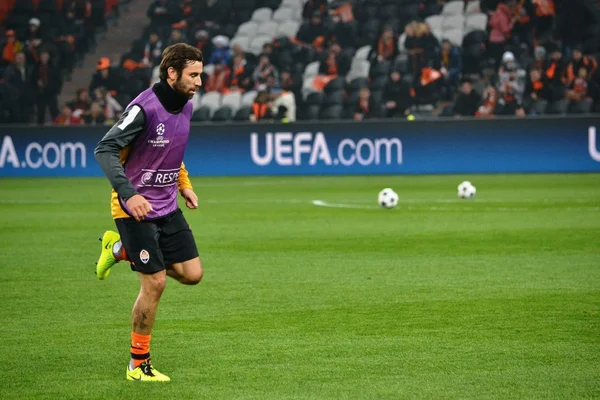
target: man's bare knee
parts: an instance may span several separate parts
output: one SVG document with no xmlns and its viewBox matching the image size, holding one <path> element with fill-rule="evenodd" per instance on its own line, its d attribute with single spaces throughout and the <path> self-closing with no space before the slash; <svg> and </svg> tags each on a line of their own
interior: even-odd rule
<svg viewBox="0 0 600 400">
<path fill-rule="evenodd" d="M 142 290 L 153 296 L 160 297 L 166 286 L 166 275 L 163 271 L 154 274 L 148 275 L 144 275 L 142 282 Z"/>
<path fill-rule="evenodd" d="M 192 285 L 197 285 L 201 280 L 203 276 L 203 271 L 202 267 L 201 267 L 187 274 L 185 281 L 186 280 L 185 284 Z"/>
</svg>

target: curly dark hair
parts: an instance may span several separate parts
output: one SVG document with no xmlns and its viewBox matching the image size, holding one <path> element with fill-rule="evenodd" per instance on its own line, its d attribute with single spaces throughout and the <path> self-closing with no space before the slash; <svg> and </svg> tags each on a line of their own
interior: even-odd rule
<svg viewBox="0 0 600 400">
<path fill-rule="evenodd" d="M 180 77 L 183 70 L 189 62 L 203 62 L 203 56 L 201 51 L 195 47 L 184 43 L 176 43 L 165 48 L 162 54 L 162 58 L 159 69 L 159 78 L 166 81 L 168 74 L 168 68 L 173 67 L 177 72 L 177 76 Z"/>
</svg>

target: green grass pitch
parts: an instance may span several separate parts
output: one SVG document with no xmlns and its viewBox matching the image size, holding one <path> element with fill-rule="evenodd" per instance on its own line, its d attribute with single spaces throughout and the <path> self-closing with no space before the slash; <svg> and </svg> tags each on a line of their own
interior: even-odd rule
<svg viewBox="0 0 600 400">
<path fill-rule="evenodd" d="M 192 178 L 200 200 L 200 210 L 184 212 L 195 233 L 205 268 L 205 278 L 199 286 L 187 287 L 170 280 L 159 308 L 152 343 L 152 358 L 158 369 L 172 377 L 171 384 L 141 384 L 124 380 L 130 340 L 130 311 L 138 289 L 137 276 L 123 263 L 116 265 L 107 281 L 97 281 L 92 271 L 100 249 L 99 234 L 114 227 L 108 209 L 109 187 L 106 179 L 0 179 L 0 399 L 403 399 L 561 399 L 600 398 L 600 175 L 535 175 L 219 178 Z M 392 186 L 401 195 L 398 209 L 382 210 L 375 205 L 378 190 Z M 455 186 L 468 178 L 478 187 L 475 200 L 458 200 Z M 343 208 L 316 207 L 313 199 Z"/>
</svg>

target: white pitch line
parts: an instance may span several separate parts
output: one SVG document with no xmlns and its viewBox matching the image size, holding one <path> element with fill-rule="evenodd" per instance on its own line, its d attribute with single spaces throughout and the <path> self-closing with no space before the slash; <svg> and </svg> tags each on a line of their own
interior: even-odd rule
<svg viewBox="0 0 600 400">
<path fill-rule="evenodd" d="M 320 200 L 314 200 L 313 199 L 312 204 L 319 207 L 334 208 L 356 209 L 373 209 L 376 207 L 368 206 L 363 206 L 350 204 L 336 203 L 330 203 Z"/>
</svg>

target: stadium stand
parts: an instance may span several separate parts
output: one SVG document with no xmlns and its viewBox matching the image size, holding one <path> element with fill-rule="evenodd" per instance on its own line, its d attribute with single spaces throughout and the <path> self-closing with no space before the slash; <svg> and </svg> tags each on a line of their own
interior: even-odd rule
<svg viewBox="0 0 600 400">
<path fill-rule="evenodd" d="M 106 19 L 118 17 L 119 0 L 20 0 L 10 8 L 4 0 L 0 13 L 4 35 L 1 97 L 3 122 L 44 122 L 45 106 L 56 123 L 111 123 L 138 92 L 157 81 L 161 50 L 172 43 L 185 42 L 201 48 L 205 57 L 204 87 L 194 99 L 194 121 L 207 122 L 275 120 L 287 122 L 298 120 L 333 119 L 404 118 L 408 116 L 442 117 L 584 113 L 600 112 L 600 74 L 596 65 L 600 54 L 600 9 L 593 0 L 505 0 L 462 1 L 422 0 L 171 0 L 143 1 L 150 23 L 116 64 L 100 54 L 88 91 L 78 90 L 78 98 L 61 109 L 52 98 L 61 90 L 60 85 L 16 82 L 15 78 L 23 60 L 17 54 L 22 47 L 26 52 L 26 63 L 36 77 L 69 76 L 81 55 L 93 48 L 98 33 L 110 27 Z M 57 69 L 45 67 L 45 49 L 37 40 L 37 29 L 49 26 L 43 40 L 54 44 L 48 52 Z M 105 118 L 90 117 L 99 105 Z M 62 23 L 53 25 L 50 16 L 60 14 Z M 90 100 L 99 103 L 92 114 Z M 13 105 L 36 104 L 34 108 L 17 107 Z M 17 102 L 6 102 L 12 96 L 19 98 Z M 41 79 L 58 83 L 60 79 Z"/>
</svg>

